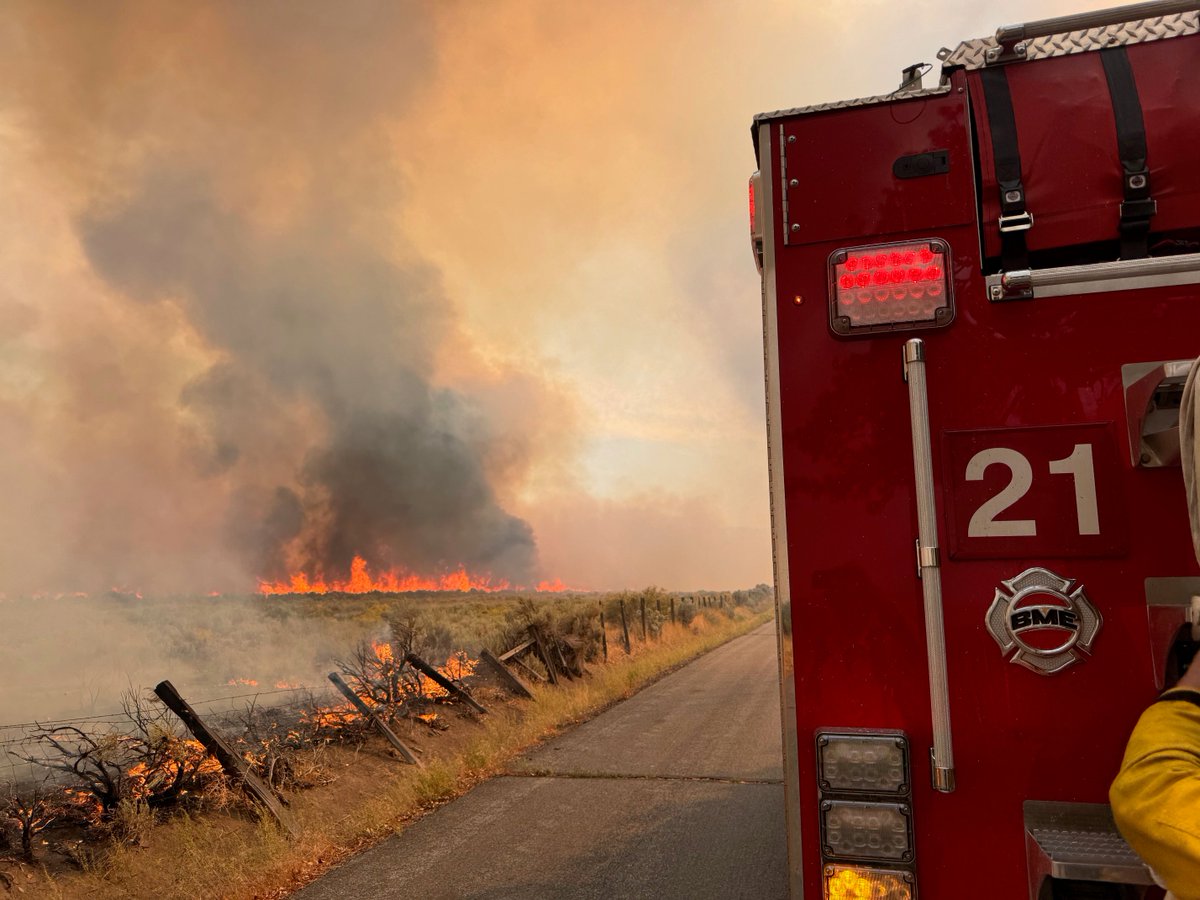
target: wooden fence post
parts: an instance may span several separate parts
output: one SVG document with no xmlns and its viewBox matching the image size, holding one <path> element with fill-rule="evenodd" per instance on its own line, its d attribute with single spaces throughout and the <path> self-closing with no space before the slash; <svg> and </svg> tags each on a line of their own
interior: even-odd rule
<svg viewBox="0 0 1200 900">
<path fill-rule="evenodd" d="M 528 687 L 496 657 L 485 648 L 481 650 L 480 655 L 482 660 L 489 665 L 509 690 L 516 695 L 534 700 L 534 696 Z"/>
<path fill-rule="evenodd" d="M 558 669 L 539 627 L 531 623 L 527 629 L 537 651 L 537 655 L 541 660 L 548 674 L 550 682 L 555 685 L 559 684 Z"/>
<path fill-rule="evenodd" d="M 647 623 L 646 602 L 644 594 L 640 601 L 640 606 L 641 622 L 643 633 L 643 642 L 648 641 L 649 637 Z"/>
<path fill-rule="evenodd" d="M 624 598 L 620 598 L 620 603 L 621 619 L 624 639 L 624 643 L 627 655 L 631 655 L 631 644 L 627 619 Z"/>
<path fill-rule="evenodd" d="M 407 747 L 391 729 L 345 682 L 337 672 L 328 674 L 328 678 L 342 695 L 346 697 L 367 720 L 400 754 L 405 761 L 414 765 L 420 765 L 419 761 L 411 749 Z"/>
<path fill-rule="evenodd" d="M 210 754 L 216 758 L 227 774 L 240 783 L 251 796 L 265 807 L 292 836 L 297 836 L 299 832 L 292 817 L 277 794 L 253 772 L 249 764 L 218 735 L 210 730 L 169 681 L 164 680 L 154 688 L 154 692 L 165 705 L 178 717 Z"/>
<path fill-rule="evenodd" d="M 676 624 L 676 598 L 671 596 L 670 603 L 670 609 L 671 621 L 673 625 Z"/>
<path fill-rule="evenodd" d="M 448 679 L 419 657 L 412 653 L 407 653 L 403 661 L 415 668 L 446 690 L 482 714 L 486 714 L 488 710 L 480 704 L 466 691 L 452 681 Z"/>
<path fill-rule="evenodd" d="M 604 611 L 601 601 L 601 605 L 599 617 L 603 658 L 607 663 L 608 659 L 608 652 L 607 635 Z"/>
</svg>

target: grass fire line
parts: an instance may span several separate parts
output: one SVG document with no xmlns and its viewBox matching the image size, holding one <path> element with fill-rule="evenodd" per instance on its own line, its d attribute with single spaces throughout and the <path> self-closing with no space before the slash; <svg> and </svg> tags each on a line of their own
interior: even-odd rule
<svg viewBox="0 0 1200 900">
<path fill-rule="evenodd" d="M 344 707 L 320 705 L 314 698 L 301 707 L 248 707 L 238 724 L 227 713 L 204 722 L 166 681 L 155 692 L 221 764 L 227 785 L 243 788 L 271 817 L 248 816 L 234 793 L 213 793 L 221 774 L 159 720 L 135 702 L 131 718 L 140 724 L 139 739 L 126 742 L 114 725 L 93 738 L 94 747 L 133 748 L 106 770 L 110 791 L 102 807 L 87 780 L 26 794 L 7 816 L 16 825 L 22 813 L 43 838 L 26 840 L 34 866 L 7 851 L 5 829 L 0 826 L 0 872 L 11 872 L 65 900 L 116 894 L 124 896 L 251 898 L 284 892 L 494 773 L 532 744 L 634 692 L 669 669 L 769 619 L 770 589 L 765 586 L 705 605 L 705 595 L 678 596 L 678 625 L 665 618 L 662 592 L 534 603 L 522 599 L 511 604 L 506 622 L 487 642 L 501 653 L 484 647 L 476 661 L 460 650 L 445 652 L 445 666 L 430 666 L 426 647 L 454 639 L 435 618 L 450 607 L 430 602 L 416 616 L 411 605 L 381 598 L 392 639 L 365 643 L 329 677 L 348 702 Z M 627 602 L 643 601 L 648 619 L 643 639 L 597 668 L 584 667 L 584 660 L 598 661 L 609 634 L 598 626 Z M 400 750 L 378 726 L 389 728 L 417 765 L 400 767 L 368 731 L 377 730 L 396 751 Z M 203 777 L 183 790 L 170 789 L 186 771 Z M 510 667 L 543 679 L 537 686 L 524 683 Z M 79 761 L 62 758 L 60 772 Z M 555 686 L 547 681 L 555 673 L 565 676 Z"/>
</svg>

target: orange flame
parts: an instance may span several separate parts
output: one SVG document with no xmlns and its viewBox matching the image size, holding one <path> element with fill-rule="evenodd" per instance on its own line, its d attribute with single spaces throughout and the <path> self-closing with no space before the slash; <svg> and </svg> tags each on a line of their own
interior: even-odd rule
<svg viewBox="0 0 1200 900">
<path fill-rule="evenodd" d="M 310 711 L 308 710 L 302 712 L 302 718 L 320 729 L 337 729 L 345 727 L 358 719 L 360 715 L 358 711 L 352 703 L 348 702 L 334 706 L 320 707 Z"/>
<path fill-rule="evenodd" d="M 327 580 L 322 573 L 311 575 L 303 571 L 292 574 L 288 580 L 271 581 L 259 580 L 258 591 L 263 594 L 324 594 L 332 592 L 356 594 L 373 592 L 394 593 L 418 591 L 472 591 L 493 592 L 522 589 L 503 579 L 495 579 L 489 574 L 471 574 L 461 564 L 457 569 L 435 576 L 420 576 L 399 566 L 373 575 L 364 557 L 354 556 L 348 578 Z M 534 590 L 541 592 L 579 591 L 583 589 L 571 587 L 560 579 L 540 581 Z"/>
<path fill-rule="evenodd" d="M 453 653 L 447 660 L 444 666 L 435 667 L 438 672 L 451 681 L 461 680 L 472 675 L 475 671 L 478 661 L 470 658 L 466 652 L 461 650 Z M 427 697 L 434 698 L 448 696 L 449 692 L 424 674 L 419 675 L 422 693 Z"/>
<path fill-rule="evenodd" d="M 66 806 L 74 810 L 87 822 L 91 824 L 98 824 L 103 814 L 102 804 L 96 796 L 90 792 L 71 788 L 63 788 L 63 799 Z"/>
<path fill-rule="evenodd" d="M 371 645 L 374 652 L 378 660 L 382 663 L 390 663 L 394 661 L 394 656 L 392 646 L 388 643 L 382 643 L 373 641 Z"/>
<path fill-rule="evenodd" d="M 131 796 L 136 800 L 145 799 L 176 775 L 171 768 L 172 764 L 194 767 L 197 776 L 210 776 L 221 772 L 221 765 L 204 747 L 199 741 L 192 739 L 172 741 L 167 757 L 159 761 L 157 765 L 151 766 L 143 761 L 132 766 L 127 773 L 130 783 Z"/>
<path fill-rule="evenodd" d="M 310 593 L 321 594 L 332 592 L 348 593 L 430 591 L 503 591 L 511 588 L 510 582 L 500 579 L 494 579 L 489 575 L 471 575 L 464 567 L 433 577 L 424 577 L 398 567 L 372 576 L 365 558 L 354 556 L 349 578 L 344 580 L 326 580 L 321 573 L 311 577 L 305 572 L 294 573 L 288 581 L 259 581 L 259 591 L 264 594 Z"/>
</svg>

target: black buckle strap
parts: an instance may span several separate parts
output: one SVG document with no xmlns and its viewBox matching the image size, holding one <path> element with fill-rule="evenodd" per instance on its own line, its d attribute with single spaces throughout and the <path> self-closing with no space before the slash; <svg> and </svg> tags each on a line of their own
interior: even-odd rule
<svg viewBox="0 0 1200 900">
<path fill-rule="evenodd" d="M 1120 207 L 1119 233 L 1122 259 L 1147 258 L 1150 220 L 1157 212 L 1157 205 L 1151 196 L 1144 121 L 1139 97 L 1131 65 L 1124 46 L 1101 50 L 1100 55 L 1109 89 L 1116 128 L 1118 150 L 1123 172 L 1124 200 Z"/>
<path fill-rule="evenodd" d="M 1023 270 L 1029 267 L 1025 233 L 1033 224 L 1033 217 L 1026 207 L 1026 198 L 1021 176 L 1021 166 L 1016 126 L 1011 97 L 1005 70 L 1001 68 L 983 69 L 980 74 L 988 116 L 994 160 L 995 174 L 999 189 L 1001 215 L 998 222 L 1001 240 L 1001 262 L 1003 271 Z"/>
</svg>

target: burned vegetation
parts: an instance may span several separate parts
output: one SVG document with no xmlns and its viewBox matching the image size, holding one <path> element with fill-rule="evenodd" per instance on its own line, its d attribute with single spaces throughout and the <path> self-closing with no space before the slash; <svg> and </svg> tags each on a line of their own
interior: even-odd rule
<svg viewBox="0 0 1200 900">
<path fill-rule="evenodd" d="M 151 845 L 156 826 L 180 814 L 194 817 L 217 813 L 240 818 L 273 818 L 284 833 L 297 834 L 291 806 L 301 793 L 337 781 L 340 769 L 330 759 L 364 753 L 402 766 L 422 767 L 456 723 L 479 719 L 500 706 L 536 698 L 539 688 L 587 677 L 612 654 L 625 655 L 657 641 L 670 621 L 685 627 L 704 612 L 732 614 L 737 606 L 761 607 L 767 598 L 753 593 L 682 597 L 653 591 L 588 598 L 488 600 L 490 613 L 472 618 L 478 655 L 463 649 L 464 630 L 446 606 L 396 601 L 380 614 L 380 637 L 361 641 L 331 663 L 322 684 L 285 685 L 241 695 L 240 705 L 181 695 L 166 681 L 151 691 L 129 690 L 114 715 L 29 723 L 20 739 L 6 741 L 7 773 L 0 769 L 0 895 L 37 871 L 54 877 L 74 869 L 97 872 L 113 849 Z M 254 678 L 235 678 L 229 687 L 257 687 Z"/>
</svg>

